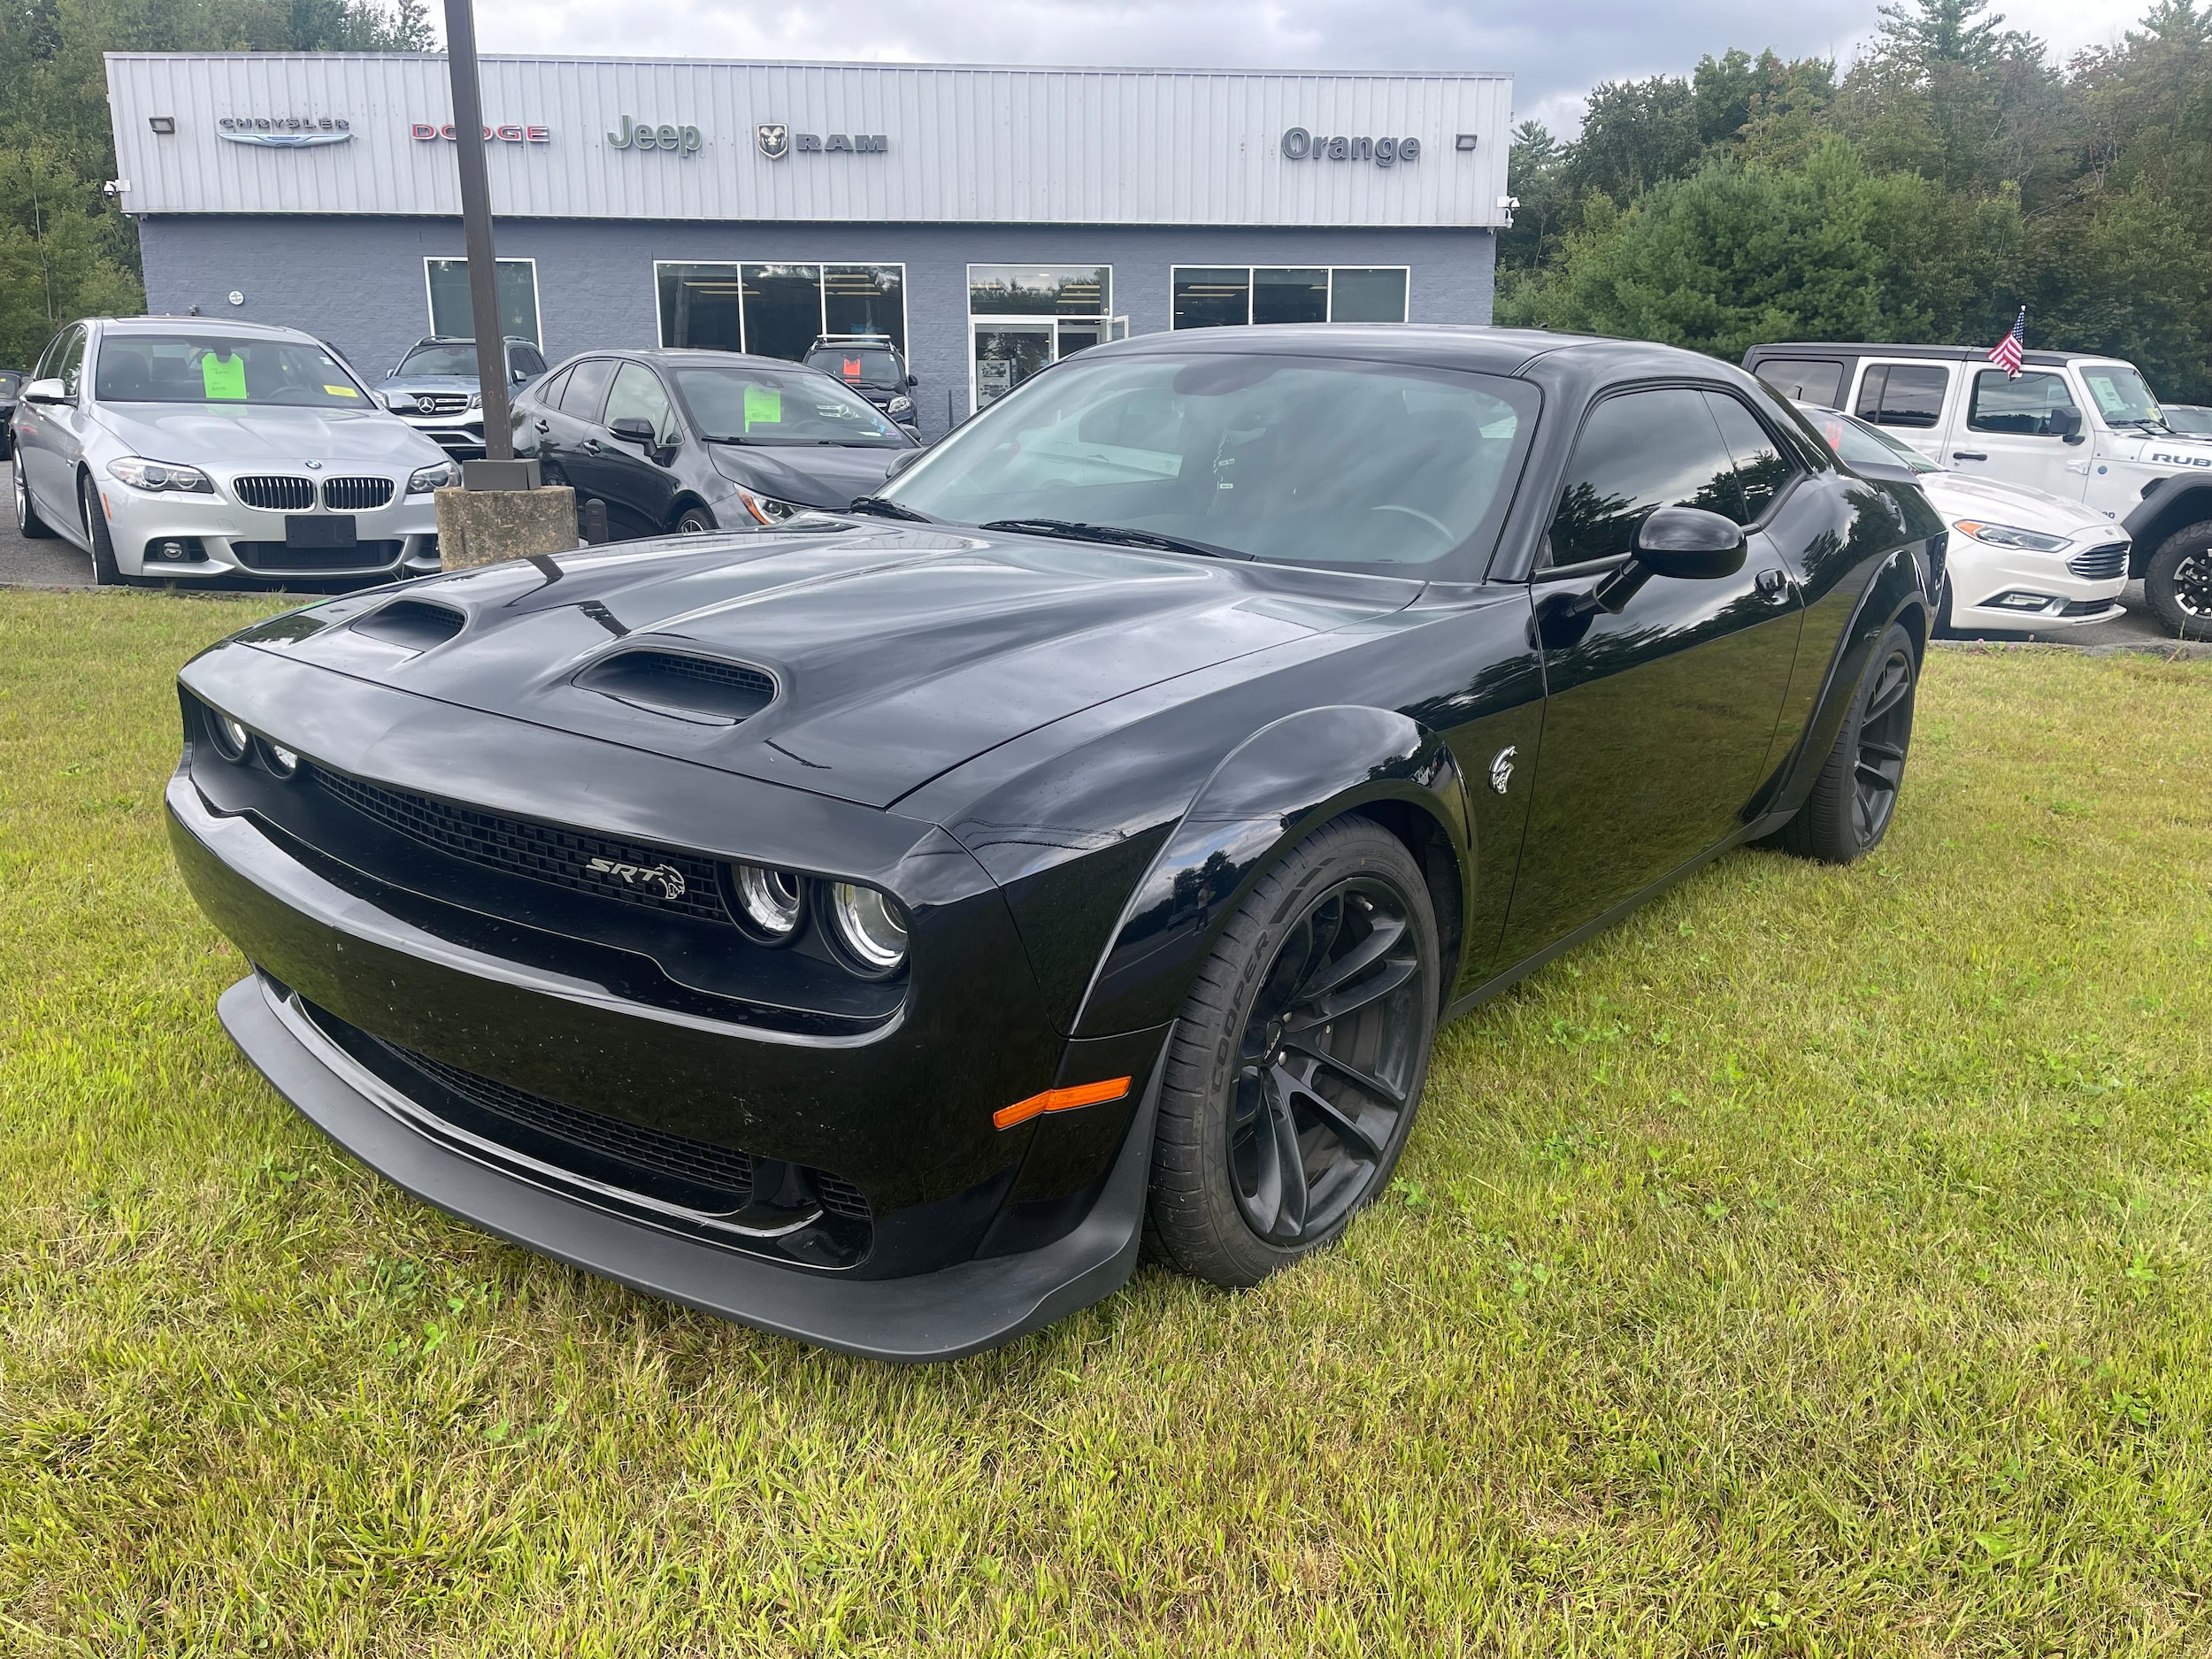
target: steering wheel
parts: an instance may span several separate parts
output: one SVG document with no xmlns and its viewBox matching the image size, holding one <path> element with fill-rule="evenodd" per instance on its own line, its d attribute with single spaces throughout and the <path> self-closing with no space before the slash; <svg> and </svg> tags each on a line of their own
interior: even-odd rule
<svg viewBox="0 0 2212 1659">
<path fill-rule="evenodd" d="M 1431 515 L 1414 507 L 1398 503 L 1382 503 L 1371 508 L 1370 511 L 1397 513 L 1410 517 L 1432 528 L 1448 541 L 1455 543 L 1461 538 L 1451 528 Z"/>
</svg>

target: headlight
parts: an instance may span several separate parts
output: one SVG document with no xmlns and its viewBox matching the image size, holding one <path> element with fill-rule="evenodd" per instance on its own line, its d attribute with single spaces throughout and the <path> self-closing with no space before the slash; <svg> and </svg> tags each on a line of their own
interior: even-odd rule
<svg viewBox="0 0 2212 1659">
<path fill-rule="evenodd" d="M 473 411 L 480 409 L 482 404 L 481 394 L 470 394 L 466 405 L 467 409 Z"/>
<path fill-rule="evenodd" d="M 912 398 L 901 395 L 891 399 L 887 405 L 887 412 L 895 417 L 911 412 L 914 407 Z"/>
<path fill-rule="evenodd" d="M 130 457 L 121 457 L 106 463 L 109 473 L 133 488 L 150 492 L 213 493 L 211 485 L 205 474 L 196 468 Z"/>
<path fill-rule="evenodd" d="M 416 412 L 418 401 L 412 393 L 388 392 L 380 395 L 380 401 L 388 410 L 396 412 L 410 414 Z"/>
<path fill-rule="evenodd" d="M 246 728 L 234 718 L 211 707 L 205 710 L 207 727 L 211 745 L 225 759 L 234 763 L 241 763 L 245 759 L 251 739 Z"/>
<path fill-rule="evenodd" d="M 1983 543 L 2039 552 L 2057 552 L 2070 546 L 2070 538 L 2047 534 L 2017 527 L 1979 521 L 1957 521 L 1955 527 L 1963 534 Z"/>
<path fill-rule="evenodd" d="M 909 931 L 893 902 L 875 889 L 849 883 L 835 883 L 830 887 L 828 907 L 832 935 L 851 968 L 871 978 L 887 977 L 903 964 L 908 948 Z"/>
<path fill-rule="evenodd" d="M 407 491 L 409 495 L 429 493 L 439 488 L 457 486 L 461 482 L 459 465 L 450 460 L 445 460 L 416 470 L 410 477 Z"/>
<path fill-rule="evenodd" d="M 759 495 L 741 486 L 736 491 L 741 502 L 756 519 L 764 526 L 778 525 L 797 515 L 812 510 L 804 506 Z"/>
<path fill-rule="evenodd" d="M 737 908 L 744 928 L 764 944 L 783 944 L 797 934 L 803 916 L 805 888 L 804 879 L 790 872 L 748 864 L 734 866 Z"/>
<path fill-rule="evenodd" d="M 296 751 L 265 738 L 262 741 L 263 758 L 270 772 L 280 779 L 288 779 L 296 774 L 300 758 Z"/>
</svg>

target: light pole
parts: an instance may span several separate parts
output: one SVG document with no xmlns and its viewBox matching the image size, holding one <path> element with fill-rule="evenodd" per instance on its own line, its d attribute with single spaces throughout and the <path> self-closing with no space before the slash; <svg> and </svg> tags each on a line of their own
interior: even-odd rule
<svg viewBox="0 0 2212 1659">
<path fill-rule="evenodd" d="M 525 486 L 513 464 L 511 410 L 488 189 L 479 75 L 472 0 L 445 0 L 448 53 L 459 174 L 464 234 L 479 373 L 486 459 L 508 465 L 485 468 L 489 487 L 510 488 Z"/>
</svg>

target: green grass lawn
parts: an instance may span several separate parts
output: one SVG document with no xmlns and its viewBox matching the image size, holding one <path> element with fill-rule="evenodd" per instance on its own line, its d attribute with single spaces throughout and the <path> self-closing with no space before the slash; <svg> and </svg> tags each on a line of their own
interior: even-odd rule
<svg viewBox="0 0 2212 1659">
<path fill-rule="evenodd" d="M 1106 1303 L 997 1355 L 901 1371 L 810 1350 L 664 1305 L 526 1256 L 420 1206 L 338 1155 L 236 1056 L 213 1011 L 243 963 L 197 914 L 171 865 L 157 802 L 176 748 L 173 672 L 191 651 L 274 603 L 0 594 L 0 1653 L 400 1654 L 2204 1654 L 2212 1637 L 2212 664 L 1945 652 L 1931 664 L 1901 817 L 1885 849 L 1848 872 L 1742 852 L 1447 1033 L 1401 1181 L 1339 1250 L 1241 1296 L 1148 1270 Z"/>
</svg>

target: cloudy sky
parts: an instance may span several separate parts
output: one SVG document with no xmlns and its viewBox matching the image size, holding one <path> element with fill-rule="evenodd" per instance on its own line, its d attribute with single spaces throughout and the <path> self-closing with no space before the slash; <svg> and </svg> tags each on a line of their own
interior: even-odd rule
<svg viewBox="0 0 2212 1659">
<path fill-rule="evenodd" d="M 486 51 L 607 53 L 618 55 L 1383 70 L 1435 68 L 1509 71 L 1516 76 L 1517 113 L 1571 131 L 1584 91 L 1601 80 L 1688 71 L 1701 54 L 1736 46 L 1848 58 L 1877 22 L 1876 0 L 477 0 L 480 48 Z M 2011 24 L 2031 29 L 2063 54 L 2115 39 L 2147 9 L 2147 0 L 1999 0 Z"/>
</svg>

